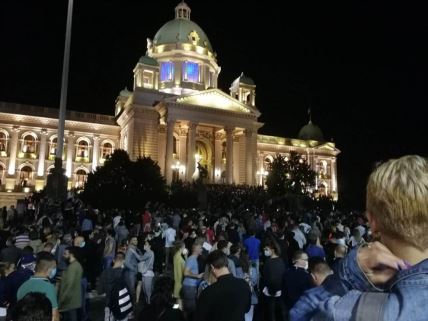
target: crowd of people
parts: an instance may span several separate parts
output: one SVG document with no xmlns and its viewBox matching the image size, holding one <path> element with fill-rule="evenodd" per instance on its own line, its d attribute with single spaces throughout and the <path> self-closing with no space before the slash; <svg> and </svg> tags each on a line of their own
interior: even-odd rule
<svg viewBox="0 0 428 321">
<path fill-rule="evenodd" d="M 376 168 L 369 179 L 367 194 L 367 212 L 316 211 L 294 211 L 258 196 L 261 187 L 232 186 L 207 186 L 208 206 L 205 210 L 172 208 L 163 204 L 147 204 L 139 211 L 108 210 L 100 211 L 82 203 L 77 196 L 70 198 L 60 210 L 48 210 L 43 201 L 37 203 L 30 199 L 16 207 L 4 208 L 0 216 L 0 318 L 18 320 L 13 313 L 22 313 L 25 301 L 30 305 L 37 301 L 49 302 L 50 311 L 43 311 L 51 320 L 87 321 L 90 317 L 91 296 L 103 295 L 105 321 L 128 320 L 196 321 L 307 320 L 368 320 L 367 315 L 380 314 L 379 320 L 407 320 L 411 314 L 414 320 L 423 320 L 422 300 L 427 298 L 428 246 L 426 232 L 428 225 L 428 165 L 424 158 L 413 156 L 390 161 Z"/>
</svg>

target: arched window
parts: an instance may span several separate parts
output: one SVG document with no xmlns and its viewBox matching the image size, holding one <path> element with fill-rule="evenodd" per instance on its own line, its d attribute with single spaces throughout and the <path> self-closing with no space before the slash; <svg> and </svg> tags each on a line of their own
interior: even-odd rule
<svg viewBox="0 0 428 321">
<path fill-rule="evenodd" d="M 6 133 L 2 131 L 0 131 L 0 155 L 6 156 L 7 150 L 8 141 L 8 137 Z"/>
<path fill-rule="evenodd" d="M 32 179 L 33 173 L 33 169 L 29 166 L 25 166 L 21 168 L 20 173 L 20 185 L 23 187 L 27 187 L 29 184 L 30 186 L 30 182 Z"/>
<path fill-rule="evenodd" d="M 84 139 L 81 139 L 77 141 L 76 152 L 76 161 L 89 161 L 89 154 L 90 147 L 88 141 Z"/>
<path fill-rule="evenodd" d="M 51 140 L 50 142 L 49 155 L 55 156 L 56 155 L 57 141 L 57 137 L 56 137 L 52 139 Z"/>
<path fill-rule="evenodd" d="M 81 169 L 80 169 L 76 171 L 75 176 L 75 188 L 83 188 L 84 184 L 86 183 L 87 177 L 87 173 L 85 170 Z"/>
<path fill-rule="evenodd" d="M 24 134 L 22 140 L 22 145 L 21 152 L 24 153 L 36 153 L 37 140 L 35 136 L 33 134 L 27 133 L 29 134 Z"/>
<path fill-rule="evenodd" d="M 106 159 L 107 157 L 113 153 L 113 146 L 110 142 L 106 142 L 102 145 L 101 152 L 101 157 L 102 159 Z"/>
</svg>

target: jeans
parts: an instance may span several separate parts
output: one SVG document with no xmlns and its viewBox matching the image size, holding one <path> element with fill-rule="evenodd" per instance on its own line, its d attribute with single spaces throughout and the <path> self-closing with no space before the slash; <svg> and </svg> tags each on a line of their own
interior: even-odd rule
<svg viewBox="0 0 428 321">
<path fill-rule="evenodd" d="M 182 293 L 183 305 L 184 311 L 190 315 L 196 310 L 196 306 L 197 288 L 192 286 L 184 286 L 184 284 L 181 291 Z"/>
<path fill-rule="evenodd" d="M 251 321 L 253 320 L 254 312 L 254 305 L 251 305 L 251 307 L 249 311 L 245 314 L 245 321 Z"/>
<path fill-rule="evenodd" d="M 142 279 L 143 285 L 143 289 L 147 305 L 148 304 L 150 304 L 150 300 L 153 289 L 153 281 L 154 277 L 144 277 L 144 275 Z"/>
<path fill-rule="evenodd" d="M 136 279 L 136 272 L 126 269 L 125 272 L 125 282 L 130 292 L 132 299 L 135 300 Z"/>
<path fill-rule="evenodd" d="M 81 308 L 77 310 L 79 320 L 84 321 L 85 321 L 88 319 L 87 310 L 87 295 L 88 281 L 85 277 L 81 279 Z"/>
<path fill-rule="evenodd" d="M 103 268 L 104 270 L 112 266 L 113 258 L 113 256 L 105 256 L 103 259 Z"/>
</svg>

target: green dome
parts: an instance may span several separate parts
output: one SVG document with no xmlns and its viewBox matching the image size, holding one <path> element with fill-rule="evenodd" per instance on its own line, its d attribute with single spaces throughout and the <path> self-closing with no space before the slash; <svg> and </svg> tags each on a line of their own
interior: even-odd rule
<svg viewBox="0 0 428 321">
<path fill-rule="evenodd" d="M 186 19 L 174 19 L 164 24 L 159 30 L 156 34 L 153 41 L 155 45 L 169 44 L 178 43 L 187 43 L 192 44 L 190 34 L 194 31 L 196 32 L 198 37 L 197 45 L 204 47 L 213 52 L 211 44 L 207 36 L 203 30 L 194 22 L 190 20 Z"/>
<path fill-rule="evenodd" d="M 156 59 L 153 58 L 146 55 L 144 56 L 143 56 L 139 59 L 139 63 L 140 63 L 151 66 L 159 66 L 159 64 Z"/>
<path fill-rule="evenodd" d="M 309 121 L 309 123 L 303 127 L 302 127 L 300 131 L 299 130 L 298 138 L 302 140 L 312 140 L 321 142 L 325 141 L 324 136 L 320 128 L 312 123 L 312 121 Z"/>
</svg>

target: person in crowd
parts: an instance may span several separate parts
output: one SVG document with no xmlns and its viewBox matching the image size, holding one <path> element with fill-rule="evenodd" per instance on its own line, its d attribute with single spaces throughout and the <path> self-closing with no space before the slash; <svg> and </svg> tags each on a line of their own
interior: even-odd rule
<svg viewBox="0 0 428 321">
<path fill-rule="evenodd" d="M 123 218 L 121 218 L 117 225 L 115 229 L 116 239 L 116 243 L 118 244 L 122 244 L 123 241 L 127 240 L 129 235 L 129 231 L 125 225 Z"/>
<path fill-rule="evenodd" d="M 249 256 L 250 262 L 256 264 L 256 265 L 257 270 L 259 270 L 259 266 L 260 250 L 261 243 L 259 239 L 256 238 L 256 230 L 254 229 L 250 229 L 249 231 L 249 235 L 250 235 L 244 242 L 244 246 Z"/>
<path fill-rule="evenodd" d="M 128 288 L 131 293 L 133 299 L 135 300 L 136 281 L 138 270 L 138 263 L 142 261 L 142 254 L 138 247 L 138 238 L 134 236 L 135 237 L 131 237 L 125 258 L 125 277 Z"/>
<path fill-rule="evenodd" d="M 217 244 L 217 249 L 223 251 L 227 256 L 230 255 L 230 248 L 232 244 L 229 242 L 225 240 L 220 240 Z M 235 277 L 236 277 L 236 268 L 233 260 L 229 258 L 228 259 L 228 268 L 230 273 Z"/>
<path fill-rule="evenodd" d="M 111 296 L 114 285 L 120 278 L 124 278 L 124 270 L 125 254 L 121 252 L 117 252 L 112 262 L 113 266 L 108 267 L 103 271 L 97 284 L 97 293 L 101 295 L 105 293 L 104 321 L 116 321 L 110 310 L 109 306 L 111 302 L 110 301 Z"/>
<path fill-rule="evenodd" d="M 298 244 L 300 249 L 302 250 L 306 244 L 306 238 L 304 234 L 298 224 L 296 224 L 294 220 L 291 220 L 291 225 L 293 226 L 292 231 L 294 234 L 294 236 L 293 236 L 295 240 Z"/>
<path fill-rule="evenodd" d="M 18 302 L 16 306 L 13 310 L 11 318 L 14 321 L 53 321 L 52 308 L 51 302 L 43 293 L 37 292 L 30 292 Z"/>
<path fill-rule="evenodd" d="M 263 291 L 264 299 L 266 303 L 266 320 L 270 321 L 283 320 L 285 319 L 286 315 L 284 304 L 282 297 L 282 289 L 284 282 L 285 266 L 284 262 L 280 256 L 280 250 L 279 246 L 275 240 L 269 237 L 265 242 L 263 249 L 264 249 L 264 256 L 267 258 L 264 265 L 262 278 L 264 286 Z M 277 317 L 277 311 L 279 311 L 279 317 Z"/>
<path fill-rule="evenodd" d="M 230 248 L 230 255 L 227 257 L 233 262 L 235 269 L 235 274 L 234 276 L 239 278 L 243 278 L 244 275 L 243 270 L 241 264 L 240 255 L 241 257 L 241 248 L 239 244 L 233 244 Z"/>
<path fill-rule="evenodd" d="M 57 298 L 56 290 L 54 286 L 50 280 L 54 279 L 56 275 L 56 263 L 55 258 L 52 254 L 48 253 L 41 253 L 37 258 L 34 276 L 22 284 L 18 290 L 17 295 L 17 299 L 18 301 L 25 297 L 28 293 L 32 292 L 36 292 L 44 294 L 48 298 L 50 302 L 52 307 L 52 311 L 53 321 L 59 321 L 58 303 Z"/>
<path fill-rule="evenodd" d="M 139 321 L 150 321 L 154 320 L 159 321 L 185 321 L 183 313 L 179 308 L 179 305 L 175 302 L 173 294 L 174 282 L 171 278 L 167 277 L 161 277 L 154 283 L 154 287 L 150 304 L 144 307 L 139 316 Z"/>
<path fill-rule="evenodd" d="M 202 251 L 202 246 L 198 244 L 194 244 L 192 247 L 192 251 L 191 256 L 188 257 L 185 264 L 184 273 L 184 277 L 182 291 L 183 308 L 189 320 L 192 320 L 193 314 L 196 308 L 197 288 L 200 280 L 203 277 L 204 273 L 199 273 L 198 258 Z"/>
<path fill-rule="evenodd" d="M 154 276 L 153 268 L 155 257 L 154 253 L 151 249 L 151 242 L 147 238 L 144 244 L 144 256 L 143 254 L 142 259 L 138 264 L 138 268 L 137 281 L 138 279 L 136 294 L 136 302 L 139 302 L 142 289 L 144 294 L 145 302 L 146 304 L 150 304 L 150 300 L 153 288 L 153 282 Z"/>
<path fill-rule="evenodd" d="M 176 239 L 176 231 L 172 226 L 171 227 L 169 222 L 165 223 L 167 227 L 164 233 L 165 243 L 165 269 L 169 271 L 170 263 L 171 251 L 173 247 L 173 245 Z"/>
<path fill-rule="evenodd" d="M 310 273 L 312 277 L 314 285 L 316 286 L 320 286 L 325 280 L 329 275 L 333 274 L 332 270 L 326 262 L 322 261 L 318 261 L 311 267 L 311 271 Z"/>
<path fill-rule="evenodd" d="M 103 260 L 103 268 L 106 269 L 110 267 L 111 267 L 113 259 L 115 255 L 116 247 L 116 242 L 114 236 L 114 230 L 112 229 L 107 229 L 107 233 L 104 241 Z"/>
<path fill-rule="evenodd" d="M 293 266 L 289 270 L 285 272 L 284 289 L 285 297 L 284 297 L 287 308 L 290 310 L 299 299 L 304 292 L 312 287 L 312 280 L 311 276 L 308 271 L 309 263 L 309 258 L 307 254 L 301 250 L 298 250 L 293 257 Z"/>
<path fill-rule="evenodd" d="M 55 260 L 56 258 L 58 274 L 60 274 L 67 268 L 67 264 L 66 259 L 64 256 L 65 250 L 72 245 L 73 240 L 72 239 L 71 234 L 67 233 L 62 238 L 62 239 L 55 252 Z"/>
<path fill-rule="evenodd" d="M 204 289 L 205 289 L 216 281 L 216 279 L 211 270 L 208 266 L 206 268 L 202 279 L 198 286 L 197 292 L 197 296 L 198 298 Z"/>
<path fill-rule="evenodd" d="M 315 233 L 311 231 L 308 236 L 309 245 L 307 247 L 305 251 L 307 254 L 309 258 L 318 257 L 323 259 L 327 258 L 324 250 L 320 243 L 320 241 L 319 236 Z"/>
<path fill-rule="evenodd" d="M 341 262 L 346 255 L 347 251 L 347 247 L 344 245 L 338 244 L 340 245 L 337 245 L 334 251 L 334 259 L 332 264 L 332 268 L 333 272 L 337 274 L 339 271 L 339 267 Z"/>
<path fill-rule="evenodd" d="M 7 285 L 8 287 L 8 277 L 15 269 L 15 265 L 14 263 L 6 262 L 0 262 L 0 310 L 4 313 L 0 314 L 0 320 L 2 316 L 6 317 L 7 313 L 7 309 L 9 305 L 7 294 L 8 292 Z"/>
<path fill-rule="evenodd" d="M 173 293 L 174 297 L 180 305 L 182 304 L 181 299 L 181 292 L 184 275 L 185 263 L 185 259 L 187 259 L 188 251 L 183 242 L 179 241 L 174 242 L 173 259 L 173 263 L 174 289 Z"/>
<path fill-rule="evenodd" d="M 0 251 L 0 261 L 4 262 L 8 262 L 16 264 L 21 256 L 22 252 L 22 250 L 16 247 L 15 244 L 13 237 L 9 237 L 6 242 L 6 247 Z"/>
<path fill-rule="evenodd" d="M 29 246 L 31 246 L 36 254 L 42 251 L 43 245 L 39 235 L 40 235 L 37 229 L 36 228 L 32 228 L 29 233 L 29 237 L 30 241 L 29 242 Z"/>
<path fill-rule="evenodd" d="M 424 308 L 426 300 L 428 273 L 428 239 L 426 231 L 428 227 L 428 159 L 418 156 L 406 156 L 401 158 L 389 160 L 376 168 L 371 174 L 367 186 L 367 216 L 372 233 L 378 233 L 380 241 L 362 245 L 350 251 L 340 264 L 338 274 L 334 274 L 326 279 L 322 286 L 304 296 L 290 313 L 292 321 L 309 320 L 314 317 L 323 317 L 323 320 L 333 320 L 333 316 L 340 316 L 343 321 L 361 319 L 377 310 L 379 320 L 397 321 L 406 320 L 418 321 L 427 320 Z"/>
<path fill-rule="evenodd" d="M 78 256 L 78 248 L 74 246 L 66 249 L 64 256 L 68 265 L 67 269 L 62 274 L 60 283 L 58 296 L 59 310 L 61 313 L 64 321 L 77 321 L 77 310 L 82 307 L 82 291 L 81 282 L 83 271 L 81 264 L 77 261 L 76 257 Z"/>
<path fill-rule="evenodd" d="M 24 228 L 20 228 L 20 230 L 14 240 L 15 242 L 15 246 L 20 249 L 22 250 L 25 247 L 29 245 L 30 241 L 28 234 L 28 231 Z"/>
<path fill-rule="evenodd" d="M 227 267 L 228 263 L 227 256 L 221 251 L 217 250 L 210 253 L 207 259 L 207 265 L 211 270 L 217 281 L 202 291 L 197 303 L 195 317 L 195 321 L 242 321 L 245 317 L 245 313 L 249 311 L 251 306 L 251 290 L 247 283 L 242 279 L 236 278 L 231 275 Z"/>
</svg>

